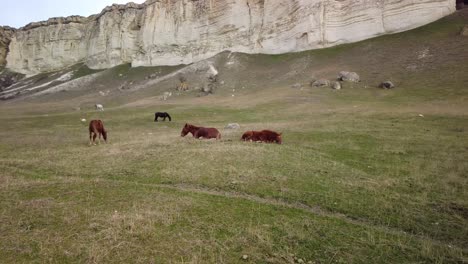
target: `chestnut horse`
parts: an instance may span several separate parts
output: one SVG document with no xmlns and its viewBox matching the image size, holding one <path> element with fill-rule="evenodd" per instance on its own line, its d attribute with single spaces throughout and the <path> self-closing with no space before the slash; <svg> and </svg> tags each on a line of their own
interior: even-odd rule
<svg viewBox="0 0 468 264">
<path fill-rule="evenodd" d="M 259 141 L 263 142 L 270 143 L 274 142 L 278 144 L 282 144 L 282 136 L 281 138 L 282 133 L 278 133 L 274 131 L 268 130 L 263 130 L 261 131 L 248 131 L 243 134 L 241 138 L 244 141 L 252 141 L 256 142 Z"/>
<path fill-rule="evenodd" d="M 199 127 L 189 124 L 186 123 L 181 132 L 181 136 L 184 137 L 189 133 L 192 133 L 193 137 L 198 138 L 212 139 L 211 138 L 221 139 L 221 135 L 219 131 L 215 128 L 211 128 Z"/>
<path fill-rule="evenodd" d="M 106 144 L 107 142 L 107 132 L 104 127 L 103 122 L 100 120 L 91 120 L 89 126 L 89 142 L 90 146 L 92 144 L 96 145 L 96 143 L 95 141 L 98 134 L 99 136 L 99 142 L 100 144 L 101 134 Z"/>
</svg>

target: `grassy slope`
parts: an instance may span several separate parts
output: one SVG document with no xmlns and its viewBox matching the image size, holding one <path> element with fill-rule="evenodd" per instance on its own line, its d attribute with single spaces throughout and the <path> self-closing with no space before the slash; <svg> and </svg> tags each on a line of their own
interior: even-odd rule
<svg viewBox="0 0 468 264">
<path fill-rule="evenodd" d="M 1 106 L 0 153 L 0 258 L 8 262 L 28 261 L 75 262 L 166 262 L 225 263 L 242 262 L 241 255 L 247 254 L 251 263 L 267 262 L 276 263 L 293 262 L 295 257 L 314 262 L 370 263 L 397 262 L 467 262 L 468 202 L 467 185 L 468 165 L 467 72 L 466 53 L 462 52 L 468 41 L 456 35 L 460 26 L 467 23 L 466 14 L 459 13 L 431 25 L 409 32 L 323 50 L 277 56 L 238 56 L 252 69 L 233 71 L 220 69 L 220 76 L 227 84 L 217 95 L 196 99 L 183 96 L 168 103 L 145 99 L 173 85 L 170 81 L 158 87 L 119 97 L 113 105 L 131 103 L 135 106 L 114 107 L 103 112 L 59 112 L 78 100 L 37 104 L 32 101 L 21 104 Z M 358 70 L 364 81 L 337 92 L 325 89 L 292 89 L 285 86 L 295 82 L 307 83 L 311 76 L 333 78 L 338 70 Z M 181 126 L 187 121 L 222 128 L 228 121 L 242 124 L 242 131 L 224 131 L 222 142 L 202 141 L 179 137 Z M 109 131 L 110 144 L 91 148 L 86 145 L 86 125 L 78 123 L 81 117 L 103 119 Z M 284 132 L 284 146 L 246 143 L 238 141 L 243 130 L 269 128 Z M 108 72 L 100 84 L 111 82 L 122 74 L 136 81 L 155 69 L 131 69 L 121 66 Z M 152 123 L 152 112 L 162 109 L 170 112 L 175 122 Z M 396 90 L 386 91 L 369 88 L 390 77 L 398 86 Z M 431 56 L 417 59 L 426 48 Z M 236 98 L 230 97 L 232 87 L 238 89 Z"/>
</svg>

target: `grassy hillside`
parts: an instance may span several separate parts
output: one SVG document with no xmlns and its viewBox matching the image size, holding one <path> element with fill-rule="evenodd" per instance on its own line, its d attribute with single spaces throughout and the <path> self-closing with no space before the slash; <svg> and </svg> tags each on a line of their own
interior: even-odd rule
<svg viewBox="0 0 468 264">
<path fill-rule="evenodd" d="M 178 73 L 186 67 L 131 68 L 125 65 L 100 72 L 93 84 L 77 89 L 35 97 L 25 97 L 0 103 L 0 257 L 4 262 L 179 263 L 468 263 L 468 74 L 468 39 L 457 34 L 468 21 L 468 12 L 463 11 L 420 29 L 328 49 L 275 56 L 222 53 L 209 61 L 219 70 L 219 86 L 214 95 L 199 97 L 196 91 L 177 93 Z M 357 71 L 361 76 L 361 83 L 344 83 L 342 91 L 308 87 L 313 78 L 335 79 L 340 70 Z M 199 140 L 179 137 L 185 122 L 218 128 L 224 137 L 221 141 Z M 283 132 L 283 145 L 243 142 L 239 140 L 243 132 L 251 129 L 271 129 Z M 109 132 L 109 144 L 88 146 L 87 123 L 80 122 L 81 118 L 103 120 Z M 183 72 L 192 88 L 204 86 L 206 71 L 194 69 Z M 174 122 L 153 122 L 154 111 L 168 111 Z M 378 90 L 377 84 L 388 79 L 398 86 L 392 90 Z M 241 130 L 227 130 L 223 127 L 230 122 L 240 123 Z M 167 101 L 160 100 L 159 96 L 167 90 L 175 94 Z M 96 112 L 91 107 L 98 102 L 105 105 L 105 112 Z M 91 70 L 77 66 L 81 76 L 89 76 Z M 303 84 L 302 88 L 290 88 L 295 83 Z M 110 91 L 107 96 L 100 96 L 99 91 Z M 172 77 L 155 82 L 161 75 Z M 152 74 L 160 76 L 153 79 L 144 78 Z"/>
</svg>

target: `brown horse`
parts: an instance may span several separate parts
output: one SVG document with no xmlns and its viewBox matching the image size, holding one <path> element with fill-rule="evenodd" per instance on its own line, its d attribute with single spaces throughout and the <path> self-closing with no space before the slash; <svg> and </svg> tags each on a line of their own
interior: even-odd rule
<svg viewBox="0 0 468 264">
<path fill-rule="evenodd" d="M 221 135 L 219 131 L 215 128 L 211 128 L 199 127 L 189 124 L 186 123 L 181 132 L 181 136 L 184 137 L 189 133 L 192 133 L 193 137 L 197 138 L 197 139 L 201 138 L 210 139 L 212 138 L 221 139 Z"/>
<path fill-rule="evenodd" d="M 282 133 L 278 133 L 274 131 L 268 130 L 263 130 L 261 131 L 248 131 L 243 134 L 241 138 L 244 141 L 252 141 L 257 142 L 257 141 L 269 143 L 273 143 L 274 142 L 278 144 L 282 144 L 282 136 L 281 138 Z"/>
<path fill-rule="evenodd" d="M 98 134 L 99 136 L 99 142 L 100 144 L 101 134 L 106 144 L 107 142 L 107 132 L 104 127 L 103 122 L 100 120 L 91 120 L 89 126 L 89 140 L 90 140 L 89 144 L 91 145 L 92 144 L 96 145 L 95 141 L 97 136 Z"/>
</svg>

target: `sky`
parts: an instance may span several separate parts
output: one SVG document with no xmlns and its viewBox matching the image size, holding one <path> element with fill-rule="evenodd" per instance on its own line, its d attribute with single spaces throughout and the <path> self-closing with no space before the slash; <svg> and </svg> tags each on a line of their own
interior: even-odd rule
<svg viewBox="0 0 468 264">
<path fill-rule="evenodd" d="M 0 26 L 9 26 L 17 28 L 24 26 L 29 23 L 46 20 L 51 17 L 64 17 L 72 15 L 76 15 L 87 16 L 100 13 L 103 8 L 114 3 L 123 4 L 131 1 L 137 3 L 143 3 L 145 0 L 0 0 Z"/>
</svg>

